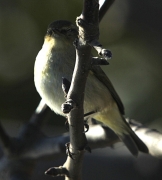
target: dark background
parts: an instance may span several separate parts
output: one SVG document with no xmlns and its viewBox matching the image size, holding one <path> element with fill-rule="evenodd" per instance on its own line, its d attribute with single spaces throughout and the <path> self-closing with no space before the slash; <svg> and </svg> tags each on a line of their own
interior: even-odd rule
<svg viewBox="0 0 162 180">
<path fill-rule="evenodd" d="M 126 112 L 126 117 L 133 118 L 145 124 L 151 128 L 155 128 L 162 132 L 162 94 L 162 62 L 161 58 L 162 54 L 162 1 L 158 0 L 150 1 L 152 0 L 116 0 L 100 24 L 100 41 L 104 47 L 109 49 L 113 52 L 113 57 L 110 61 L 110 65 L 103 68 L 110 78 L 113 83 L 125 106 Z M 36 0 L 32 1 L 18 0 L 13 1 L 9 0 L 4 1 L 0 0 L 0 120 L 8 132 L 15 135 L 22 124 L 28 120 L 40 100 L 39 96 L 35 89 L 33 79 L 33 70 L 35 58 L 43 43 L 43 39 L 48 24 L 54 20 L 63 19 L 69 20 L 75 22 L 76 17 L 80 15 L 82 8 L 82 1 L 70 0 L 46 0 Z M 92 154 L 85 157 L 84 170 L 84 179 L 109 179 L 115 180 L 118 179 L 162 179 L 162 173 L 159 171 L 162 166 L 162 162 L 154 158 L 142 155 L 137 159 L 133 158 L 125 148 L 123 150 L 118 144 L 114 151 L 109 148 L 95 151 Z M 64 131 L 64 118 L 54 115 L 46 122 L 46 131 L 53 131 L 57 129 L 57 133 Z M 39 174 L 42 179 L 51 179 L 42 174 L 49 167 L 62 164 L 61 160 L 48 161 L 46 158 L 45 162 L 40 160 L 37 169 L 37 175 L 32 179 L 37 179 Z"/>
</svg>

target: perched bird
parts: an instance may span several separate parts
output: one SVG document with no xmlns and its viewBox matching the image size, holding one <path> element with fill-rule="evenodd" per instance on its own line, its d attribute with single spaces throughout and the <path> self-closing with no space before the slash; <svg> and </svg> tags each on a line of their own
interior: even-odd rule
<svg viewBox="0 0 162 180">
<path fill-rule="evenodd" d="M 71 81 L 76 57 L 75 47 L 73 45 L 74 41 L 78 35 L 78 30 L 75 25 L 68 21 L 63 20 L 59 20 L 51 23 L 48 27 L 47 32 L 44 39 L 44 43 L 36 58 L 34 70 L 34 79 L 36 88 L 38 92 L 47 105 L 56 113 L 65 116 L 61 109 L 61 104 L 65 101 L 64 96 L 62 89 L 62 77 L 64 77 L 70 81 Z M 139 150 L 146 153 L 149 151 L 146 146 L 137 136 L 131 129 L 123 117 L 124 113 L 124 108 L 122 103 L 119 97 L 109 79 L 102 70 L 99 66 L 93 66 L 89 73 L 87 80 L 85 89 L 84 108 L 84 112 L 87 113 L 93 111 L 97 112 L 92 117 L 103 123 L 113 130 L 124 143 L 133 155 L 137 156 Z"/>
</svg>

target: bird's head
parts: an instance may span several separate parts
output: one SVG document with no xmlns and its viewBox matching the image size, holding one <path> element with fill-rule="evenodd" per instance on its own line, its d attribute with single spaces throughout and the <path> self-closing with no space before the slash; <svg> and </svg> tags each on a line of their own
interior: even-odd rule
<svg viewBox="0 0 162 180">
<path fill-rule="evenodd" d="M 61 40 L 74 41 L 78 34 L 78 30 L 76 26 L 70 22 L 65 20 L 58 20 L 53 22 L 48 26 L 47 30 L 47 34 L 46 32 L 45 38 L 49 39 L 52 38 L 56 40 L 57 41 Z"/>
</svg>

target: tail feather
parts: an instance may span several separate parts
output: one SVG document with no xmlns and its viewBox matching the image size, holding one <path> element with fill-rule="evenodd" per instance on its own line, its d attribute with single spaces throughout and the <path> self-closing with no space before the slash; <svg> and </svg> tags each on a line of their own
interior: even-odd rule
<svg viewBox="0 0 162 180">
<path fill-rule="evenodd" d="M 137 156 L 139 151 L 146 153 L 148 153 L 148 149 L 147 147 L 142 141 L 134 132 L 130 127 L 128 123 L 127 123 L 125 119 L 119 112 L 118 108 L 113 107 L 112 109 L 101 113 L 95 116 L 97 120 L 101 121 L 102 122 L 114 131 L 118 136 L 124 143 L 130 151 L 134 156 Z"/>
<path fill-rule="evenodd" d="M 147 147 L 141 139 L 132 131 L 131 134 L 131 136 L 136 144 L 139 150 L 140 151 L 144 153 L 149 153 L 149 151 Z"/>
<path fill-rule="evenodd" d="M 140 151 L 144 153 L 148 153 L 149 152 L 147 147 L 144 143 L 134 132 L 130 127 L 128 123 L 126 121 L 124 117 L 122 115 L 123 122 L 125 122 L 126 127 L 127 125 L 127 129 L 128 135 L 127 133 L 123 133 L 121 137 L 120 135 L 119 137 L 125 144 L 130 151 L 134 156 L 137 156 L 138 155 L 138 151 Z"/>
<path fill-rule="evenodd" d="M 123 134 L 122 136 L 120 135 L 119 137 L 124 143 L 133 155 L 137 157 L 138 155 L 138 151 L 140 151 L 144 153 L 148 153 L 148 149 L 147 147 L 139 137 L 131 130 L 130 134 Z"/>
<path fill-rule="evenodd" d="M 124 143 L 129 150 L 133 155 L 137 157 L 138 155 L 138 151 L 139 151 L 137 146 L 133 139 L 132 138 L 129 134 L 122 134 L 124 135 L 120 136 L 119 137 Z"/>
</svg>

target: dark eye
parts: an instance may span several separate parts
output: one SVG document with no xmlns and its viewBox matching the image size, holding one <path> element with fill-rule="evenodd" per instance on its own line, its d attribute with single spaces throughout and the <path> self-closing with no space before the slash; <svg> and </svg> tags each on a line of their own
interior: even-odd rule
<svg viewBox="0 0 162 180">
<path fill-rule="evenodd" d="M 60 33 L 65 34 L 67 33 L 67 30 L 66 29 L 62 29 L 60 32 Z"/>
<path fill-rule="evenodd" d="M 77 30 L 72 28 L 63 28 L 65 29 L 61 29 L 60 32 L 61 33 L 66 36 L 69 37 L 73 36 L 77 36 Z"/>
<path fill-rule="evenodd" d="M 74 31 L 72 30 L 74 29 L 68 28 L 70 29 L 61 29 L 60 33 L 61 32 L 63 34 L 68 34 Z"/>
</svg>

